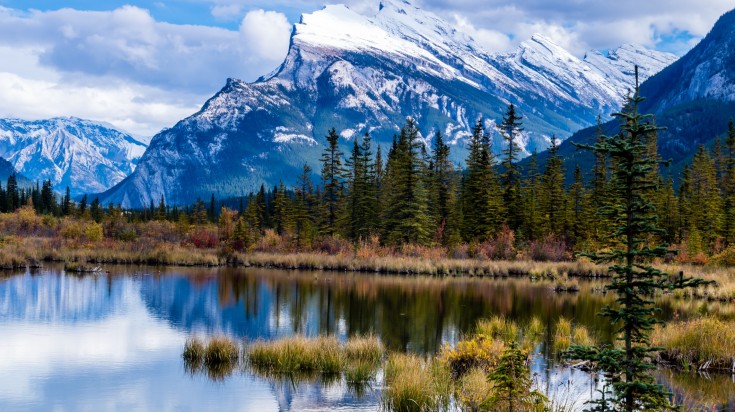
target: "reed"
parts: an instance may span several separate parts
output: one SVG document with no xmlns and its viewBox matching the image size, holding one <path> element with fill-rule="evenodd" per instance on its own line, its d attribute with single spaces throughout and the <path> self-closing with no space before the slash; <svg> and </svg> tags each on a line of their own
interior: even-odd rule
<svg viewBox="0 0 735 412">
<path fill-rule="evenodd" d="M 225 337 L 213 337 L 208 343 L 204 351 L 204 356 L 203 358 L 205 366 L 217 365 L 236 362 L 239 357 L 239 346 L 232 340 Z"/>
<path fill-rule="evenodd" d="M 248 349 L 248 357 L 251 365 L 256 368 L 281 373 L 290 373 L 308 371 L 319 371 L 325 373 L 336 373 L 341 372 L 344 366 L 344 357 L 338 341 L 333 337 L 320 337 L 312 339 L 299 336 L 269 342 L 261 341 L 252 343 Z"/>
<path fill-rule="evenodd" d="M 447 407 L 451 390 L 451 380 L 448 370 L 440 363 L 435 360 L 428 360 L 412 354 L 390 354 L 385 367 L 385 381 L 387 386 L 383 394 L 383 405 L 387 410 L 396 411 L 438 411 Z"/>
<path fill-rule="evenodd" d="M 735 322 L 731 321 L 727 322 L 712 317 L 705 317 L 682 322 L 673 322 L 655 329 L 652 335 L 654 345 L 664 348 L 659 355 L 659 360 L 666 363 L 670 363 L 686 369 L 709 370 L 724 370 L 735 373 Z"/>
</svg>

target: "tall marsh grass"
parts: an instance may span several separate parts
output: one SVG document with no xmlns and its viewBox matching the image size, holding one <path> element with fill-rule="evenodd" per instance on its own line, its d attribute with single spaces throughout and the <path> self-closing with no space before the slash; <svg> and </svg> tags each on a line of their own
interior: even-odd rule
<svg viewBox="0 0 735 412">
<path fill-rule="evenodd" d="M 682 322 L 673 322 L 661 327 L 657 327 L 652 334 L 652 341 L 654 345 L 665 348 L 659 355 L 660 360 L 668 363 L 672 363 L 685 369 L 714 370 L 725 370 L 735 374 L 735 321 L 724 321 L 709 317 L 705 317 Z"/>
</svg>

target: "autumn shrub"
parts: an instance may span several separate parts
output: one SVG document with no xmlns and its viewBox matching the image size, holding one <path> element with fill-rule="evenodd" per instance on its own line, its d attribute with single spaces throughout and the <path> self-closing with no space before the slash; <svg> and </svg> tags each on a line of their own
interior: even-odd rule
<svg viewBox="0 0 735 412">
<path fill-rule="evenodd" d="M 338 236 L 334 235 L 335 236 L 326 236 L 318 238 L 314 243 L 313 248 L 315 252 L 324 253 L 330 255 L 347 255 L 353 253 L 353 246 L 349 241 Z"/>
<path fill-rule="evenodd" d="M 267 229 L 259 240 L 254 244 L 253 250 L 257 252 L 272 253 L 286 253 L 292 251 L 288 241 L 284 237 L 279 235 L 274 229 Z"/>
<path fill-rule="evenodd" d="M 439 356 L 442 361 L 448 368 L 453 378 L 458 379 L 473 368 L 480 368 L 488 372 L 494 368 L 500 355 L 504 349 L 505 345 L 502 341 L 486 335 L 477 335 L 469 339 L 460 341 L 452 348 L 448 343 L 443 347 Z"/>
<path fill-rule="evenodd" d="M 535 241 L 531 241 L 528 246 L 528 253 L 530 258 L 535 261 L 545 261 L 558 262 L 567 260 L 568 250 L 568 246 L 565 241 L 553 234 L 548 234 L 543 239 Z"/>
<path fill-rule="evenodd" d="M 197 227 L 190 231 L 188 236 L 187 243 L 188 243 L 199 249 L 214 248 L 218 246 L 219 242 L 217 232 L 204 227 Z"/>
</svg>

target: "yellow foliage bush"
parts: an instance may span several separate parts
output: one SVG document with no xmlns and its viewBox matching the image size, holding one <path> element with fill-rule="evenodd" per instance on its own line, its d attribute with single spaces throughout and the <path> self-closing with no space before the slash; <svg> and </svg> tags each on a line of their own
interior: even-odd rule
<svg viewBox="0 0 735 412">
<path fill-rule="evenodd" d="M 458 342 L 453 349 L 448 343 L 443 347 L 440 354 L 440 358 L 448 367 L 455 379 L 462 377 L 465 373 L 474 368 L 480 368 L 488 372 L 495 367 L 502 352 L 505 347 L 504 343 L 489 336 L 480 334 L 471 339 Z"/>
</svg>

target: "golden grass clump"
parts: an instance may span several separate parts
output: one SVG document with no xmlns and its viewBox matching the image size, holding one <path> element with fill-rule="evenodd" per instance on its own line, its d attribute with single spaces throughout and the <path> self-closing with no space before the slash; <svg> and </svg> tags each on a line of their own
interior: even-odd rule
<svg viewBox="0 0 735 412">
<path fill-rule="evenodd" d="M 704 370 L 711 369 L 717 369 L 735 372 L 735 322 L 727 322 L 709 317 L 705 317 L 683 322 L 672 322 L 663 327 L 656 328 L 652 335 L 652 343 L 665 349 L 658 355 L 662 361 L 675 364 L 686 369 L 693 368 Z"/>
<path fill-rule="evenodd" d="M 385 369 L 385 381 L 387 386 L 383 395 L 383 402 L 385 409 L 396 411 L 431 411 L 440 410 L 448 406 L 452 383 L 449 372 L 444 365 L 435 359 L 427 360 L 412 354 L 390 354 Z"/>
<path fill-rule="evenodd" d="M 204 357 L 203 357 L 205 365 L 212 365 L 236 362 L 239 356 L 239 349 L 237 344 L 231 339 L 224 337 L 213 337 L 208 343 L 204 352 Z"/>
<path fill-rule="evenodd" d="M 378 364 L 382 358 L 384 351 L 383 345 L 377 337 L 371 335 L 369 336 L 359 336 L 351 338 L 348 340 L 344 347 L 345 356 L 348 361 L 365 362 L 371 364 Z"/>
<path fill-rule="evenodd" d="M 568 349 L 573 345 L 577 345 L 590 346 L 595 344 L 595 340 L 591 335 L 588 329 L 582 325 L 578 324 L 573 326 L 571 321 L 563 317 L 559 317 L 555 326 L 554 339 L 554 348 L 558 351 L 563 351 Z"/>
<path fill-rule="evenodd" d="M 526 331 L 526 336 L 531 337 L 539 337 L 543 335 L 545 331 L 545 326 L 539 318 L 534 316 L 531 320 L 527 326 Z"/>
<path fill-rule="evenodd" d="M 275 372 L 286 373 L 306 371 L 320 371 L 326 373 L 337 373 L 342 370 L 344 363 L 344 358 L 338 341 L 333 337 L 321 337 L 310 339 L 301 336 L 297 336 L 270 342 L 259 341 L 251 344 L 247 351 L 251 365 L 256 368 L 270 370 Z"/>
<path fill-rule="evenodd" d="M 462 410 L 474 411 L 487 410 L 487 406 L 491 400 L 494 393 L 494 384 L 488 378 L 487 372 L 481 368 L 473 368 L 463 376 L 456 385 L 455 396 L 458 403 L 462 406 Z"/>
<path fill-rule="evenodd" d="M 516 341 L 519 336 L 519 328 L 515 322 L 508 320 L 501 316 L 495 316 L 489 319 L 482 319 L 478 321 L 476 328 L 476 333 L 479 335 L 484 335 L 496 339 L 500 339 L 504 341 Z"/>
<path fill-rule="evenodd" d="M 205 351 L 206 347 L 202 340 L 196 337 L 191 337 L 186 340 L 184 347 L 183 357 L 185 361 L 190 362 L 199 363 L 204 359 Z"/>
</svg>

